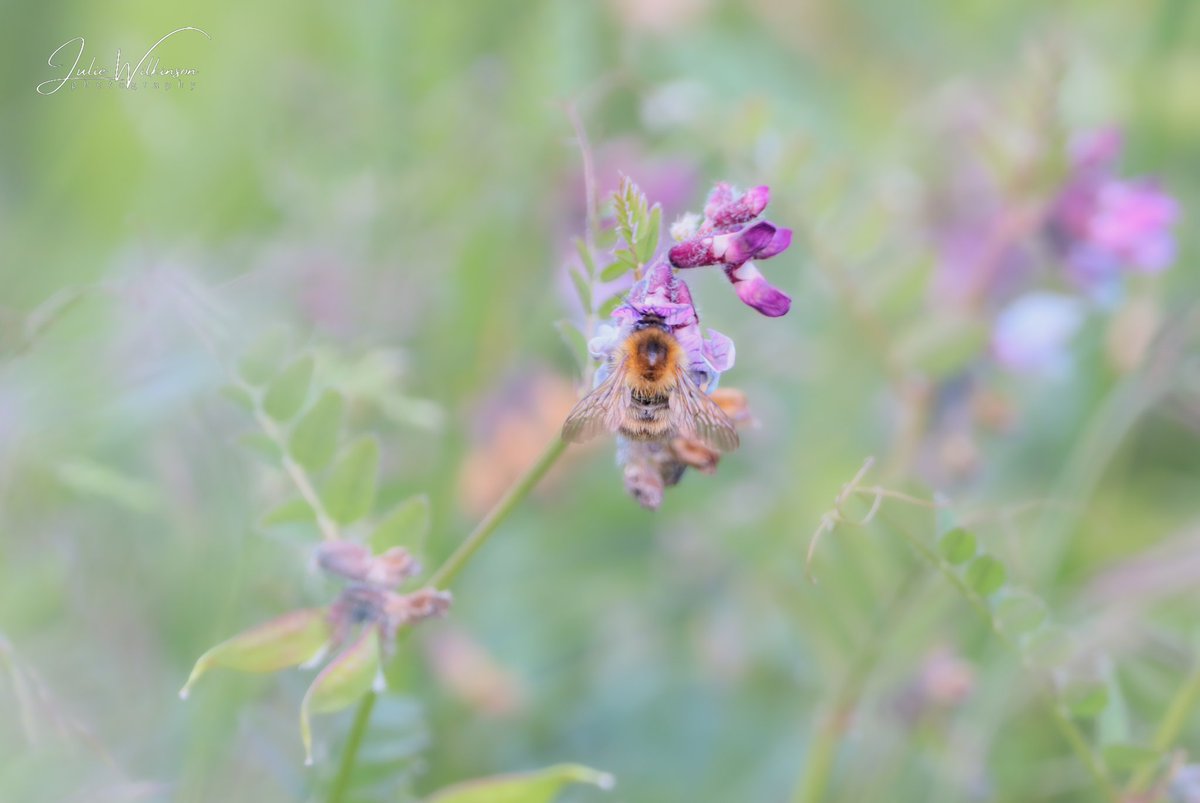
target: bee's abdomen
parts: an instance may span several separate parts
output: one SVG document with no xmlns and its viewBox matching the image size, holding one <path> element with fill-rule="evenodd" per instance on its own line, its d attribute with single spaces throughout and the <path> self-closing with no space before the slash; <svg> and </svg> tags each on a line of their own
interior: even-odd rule
<svg viewBox="0 0 1200 803">
<path fill-rule="evenodd" d="M 631 389 L 631 403 L 628 408 L 622 430 L 623 434 L 635 440 L 658 440 L 669 434 L 669 396 L 665 394 L 645 392 Z"/>
<path fill-rule="evenodd" d="M 669 403 L 669 396 L 663 393 L 649 392 L 642 389 L 634 388 L 631 391 L 631 398 L 636 406 L 641 407 L 666 407 Z"/>
</svg>

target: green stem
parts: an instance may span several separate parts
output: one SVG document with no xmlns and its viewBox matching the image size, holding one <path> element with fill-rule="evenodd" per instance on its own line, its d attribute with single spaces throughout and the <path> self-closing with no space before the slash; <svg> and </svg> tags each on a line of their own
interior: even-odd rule
<svg viewBox="0 0 1200 803">
<path fill-rule="evenodd" d="M 1153 744 L 1155 750 L 1164 753 L 1174 745 L 1187 722 L 1190 714 L 1200 700 L 1200 665 L 1198 665 L 1184 683 L 1170 703 L 1156 732 Z M 1131 797 L 1146 791 L 1154 775 L 1155 767 L 1151 765 L 1140 770 L 1132 779 L 1127 788 Z"/>
<path fill-rule="evenodd" d="M 915 563 L 913 569 L 905 576 L 890 603 L 883 608 L 877 617 L 875 632 L 862 647 L 840 686 L 831 709 L 814 735 L 801 775 L 792 796 L 793 803 L 818 803 L 825 795 L 841 738 L 869 679 L 881 656 L 888 635 L 896 631 L 896 625 L 908 609 L 923 575 Z"/>
<path fill-rule="evenodd" d="M 355 763 L 356 758 L 367 730 L 369 722 L 377 697 L 376 692 L 370 691 L 363 699 L 358 706 L 343 755 L 343 759 L 332 785 L 329 799 L 331 803 L 342 800 L 349 786 Z"/>
<path fill-rule="evenodd" d="M 1090 774 L 1106 800 L 1115 803 L 1120 799 L 1119 793 L 1103 764 L 1089 745 L 1086 738 L 1078 727 L 1063 710 L 1052 689 L 1040 683 L 1039 694 L 1061 734 Z M 1000 626 L 983 598 L 974 592 L 958 574 L 927 545 L 905 528 L 889 522 L 890 528 L 901 535 L 917 553 L 932 567 L 939 571 L 974 608 L 983 616 L 1002 643 L 1020 657 L 1022 653 Z"/>
<path fill-rule="evenodd" d="M 265 411 L 262 405 L 262 394 L 247 383 L 239 382 L 239 386 L 252 400 L 254 418 L 264 433 L 280 451 L 282 467 L 312 511 L 317 525 L 323 539 L 327 541 L 337 541 L 342 539 L 342 535 L 337 525 L 327 511 L 311 479 L 305 470 L 292 457 L 288 440 L 284 433 Z"/>
<path fill-rule="evenodd" d="M 508 491 L 493 507 L 458 547 L 430 577 L 428 585 L 434 588 L 447 588 L 504 520 L 541 480 L 566 449 L 566 442 L 556 439 L 538 460 Z M 358 706 L 338 772 L 330 791 L 328 803 L 341 803 L 348 788 L 361 744 L 365 736 L 377 694 L 372 691 L 366 694 Z"/>
<path fill-rule="evenodd" d="M 566 443 L 557 437 L 536 462 L 508 491 L 485 516 L 476 527 L 442 565 L 430 577 L 428 585 L 438 588 L 449 586 L 473 556 L 489 538 L 498 526 L 541 480 L 566 449 Z"/>
</svg>

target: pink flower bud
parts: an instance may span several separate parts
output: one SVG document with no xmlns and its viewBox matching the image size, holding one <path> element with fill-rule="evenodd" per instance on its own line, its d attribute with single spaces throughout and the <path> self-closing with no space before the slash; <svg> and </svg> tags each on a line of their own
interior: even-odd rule
<svg viewBox="0 0 1200 803">
<path fill-rule="evenodd" d="M 388 588 L 399 586 L 402 582 L 420 572 L 420 565 L 403 547 L 392 547 L 379 556 L 374 558 L 365 578 L 367 582 Z"/>
<path fill-rule="evenodd" d="M 669 249 L 668 256 L 671 264 L 677 268 L 689 268 L 717 264 L 721 258 L 715 253 L 713 248 L 714 238 L 710 236 L 693 238 L 682 242 Z"/>
<path fill-rule="evenodd" d="M 764 185 L 752 188 L 739 198 L 712 208 L 706 207 L 706 216 L 710 225 L 718 230 L 748 222 L 761 214 L 769 203 L 770 195 L 769 187 Z"/>
<path fill-rule="evenodd" d="M 718 182 L 714 187 L 707 200 L 704 209 L 705 218 L 709 220 L 722 209 L 734 201 L 732 186 L 725 182 Z"/>
<path fill-rule="evenodd" d="M 346 579 L 361 581 L 366 580 L 375 559 L 367 545 L 343 540 L 322 542 L 316 549 L 316 563 L 322 570 Z"/>
</svg>

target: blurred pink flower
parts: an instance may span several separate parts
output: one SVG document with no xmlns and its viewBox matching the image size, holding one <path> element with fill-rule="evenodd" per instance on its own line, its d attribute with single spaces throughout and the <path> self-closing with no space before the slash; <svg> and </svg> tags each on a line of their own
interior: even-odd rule
<svg viewBox="0 0 1200 803">
<path fill-rule="evenodd" d="M 1173 230 L 1180 213 L 1178 202 L 1149 178 L 1120 179 L 1115 176 L 1122 143 L 1121 136 L 1114 128 L 1088 133 L 1076 141 L 1072 149 L 1072 174 L 1052 205 L 1048 225 L 1051 241 L 1065 262 L 1071 279 L 1086 290 L 1103 291 L 1118 281 L 1123 271 L 1152 273 L 1166 269 L 1175 259 L 1175 240 Z"/>
</svg>

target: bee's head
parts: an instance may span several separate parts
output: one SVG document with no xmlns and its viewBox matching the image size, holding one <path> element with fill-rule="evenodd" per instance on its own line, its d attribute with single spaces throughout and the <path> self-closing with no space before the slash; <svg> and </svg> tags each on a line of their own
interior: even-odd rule
<svg viewBox="0 0 1200 803">
<path fill-rule="evenodd" d="M 669 332 L 670 330 L 662 316 L 656 313 L 642 310 L 637 310 L 640 316 L 633 326 L 634 330 L 638 331 L 650 328 L 654 328 Z"/>
</svg>

